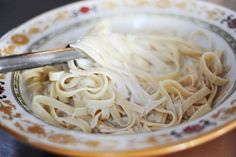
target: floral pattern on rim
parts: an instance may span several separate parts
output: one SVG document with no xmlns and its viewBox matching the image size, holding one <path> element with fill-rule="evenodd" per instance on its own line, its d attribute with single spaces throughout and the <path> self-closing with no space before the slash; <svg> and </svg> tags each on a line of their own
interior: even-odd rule
<svg viewBox="0 0 236 157">
<path fill-rule="evenodd" d="M 4 113 L 3 117 L 10 116 L 6 120 L 12 121 L 13 118 L 18 118 L 14 124 L 15 127 L 27 134 L 34 135 L 41 138 L 46 139 L 52 143 L 67 144 L 72 144 L 72 145 L 80 143 L 86 145 L 90 147 L 98 147 L 101 145 L 98 141 L 94 140 L 83 142 L 79 140 L 75 139 L 75 137 L 69 134 L 59 134 L 55 132 L 50 131 L 44 126 L 31 121 L 32 120 L 25 121 L 25 119 L 20 119 L 20 113 L 17 112 L 16 107 L 10 100 L 0 100 L 5 105 L 1 105 L 4 107 L 0 112 Z M 81 17 L 88 14 L 92 13 L 96 11 L 104 9 L 100 5 L 85 5 L 74 8 L 70 10 L 67 9 L 58 11 L 55 15 L 52 23 L 48 23 L 44 25 L 39 22 L 32 25 L 24 31 L 26 36 L 30 41 L 34 36 L 50 28 L 54 24 L 58 22 L 62 21 L 66 19 Z M 199 133 L 203 131 L 212 126 L 212 127 L 219 124 L 214 121 L 215 118 L 213 116 L 215 113 L 211 115 L 210 120 L 203 120 L 197 123 L 189 125 L 182 129 L 173 131 L 171 133 L 167 132 L 168 133 L 163 134 L 165 139 L 177 139 L 182 137 L 186 135 L 191 135 Z M 236 99 L 231 102 L 231 107 L 225 107 L 224 109 L 220 110 L 215 120 L 219 120 L 223 121 L 236 113 Z M 158 7 L 158 9 L 167 9 L 171 7 L 175 7 L 184 10 L 192 10 L 187 5 L 185 0 L 180 3 L 176 4 L 172 4 L 177 2 L 174 0 L 169 0 L 171 4 L 165 4 L 153 5 L 154 7 Z M 205 8 L 205 11 L 197 10 L 210 19 L 219 22 L 225 15 L 219 13 L 223 10 L 219 9 L 216 14 L 212 9 Z M 6 55 L 10 54 L 15 53 L 17 48 L 24 46 L 25 45 L 14 43 L 13 41 L 9 41 L 5 45 L 1 46 L 0 53 L 0 57 L 2 52 L 7 52 L 2 48 L 9 48 L 9 53 L 6 53 Z M 158 144 L 163 142 L 159 141 L 159 138 L 155 136 L 149 136 L 149 138 L 143 139 L 142 143 Z M 232 18 L 221 22 L 221 25 L 227 23 L 228 28 L 234 27 L 234 17 L 230 17 Z M 139 0 L 139 5 L 146 5 L 150 2 L 148 1 Z M 1 85 L 2 89 L 2 95 L 5 91 L 3 80 Z M 22 38 L 24 43 L 25 41 L 29 42 L 22 37 L 19 41 L 18 39 L 15 41 L 22 43 Z M 118 4 L 112 4 L 112 9 L 118 6 Z M 135 7 L 136 4 L 134 0 L 134 5 L 126 3 Z M 191 4 L 196 7 L 197 3 Z M 116 141 L 114 141 L 114 145 L 116 145 Z M 0 76 L 0 82 L 1 80 L 1 74 Z M 16 33 L 20 34 L 21 32 Z"/>
<path fill-rule="evenodd" d="M 226 13 L 222 10 L 218 8 L 217 8 L 213 10 L 208 10 L 206 11 L 207 15 L 208 18 L 211 19 L 216 20 L 220 20 L 225 14 Z"/>
<path fill-rule="evenodd" d="M 82 16 L 86 14 L 96 12 L 97 8 L 95 5 L 91 5 L 93 6 L 83 6 L 73 10 L 72 13 L 73 16 L 76 17 Z"/>
<path fill-rule="evenodd" d="M 5 82 L 1 81 L 1 80 L 5 79 L 5 75 L 7 74 L 0 74 L 0 100 L 2 100 L 8 97 L 5 95 L 4 96 L 5 89 L 4 84 L 5 86 Z"/>
<path fill-rule="evenodd" d="M 183 136 L 185 134 L 189 134 L 198 133 L 204 129 L 208 128 L 207 127 L 216 125 L 216 123 L 214 122 L 212 122 L 208 120 L 201 120 L 199 123 L 187 126 L 184 128 L 183 128 L 181 132 L 178 132 L 174 130 L 171 133 L 171 135 L 176 137 L 179 138 Z"/>
<path fill-rule="evenodd" d="M 227 16 L 227 18 L 222 20 L 221 22 L 223 25 L 226 21 L 228 28 L 232 29 L 236 29 L 236 17 L 235 19 L 234 15 L 231 15 Z"/>
</svg>

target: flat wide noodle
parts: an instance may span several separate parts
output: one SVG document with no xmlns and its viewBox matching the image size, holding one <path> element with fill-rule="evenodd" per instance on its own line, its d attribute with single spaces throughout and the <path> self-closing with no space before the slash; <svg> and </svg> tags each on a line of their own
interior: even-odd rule
<svg viewBox="0 0 236 157">
<path fill-rule="evenodd" d="M 91 133 L 128 134 L 154 131 L 164 127 L 176 125 L 188 120 L 196 119 L 211 110 L 216 96 L 221 86 L 226 84 L 228 80 L 224 78 L 225 72 L 222 53 L 211 52 L 213 47 L 212 42 L 208 36 L 202 32 L 195 32 L 191 35 L 186 37 L 161 33 L 150 33 L 124 34 L 111 31 L 109 22 L 101 22 L 84 37 L 71 46 L 79 51 L 83 51 L 86 55 L 73 61 L 69 61 L 67 66 L 50 67 L 46 67 L 24 71 L 22 75 L 26 83 L 27 87 L 33 98 L 31 108 L 34 113 L 44 120 L 57 126 L 81 131 Z M 193 40 L 200 35 L 206 37 L 209 42 L 209 50 L 200 46 Z"/>
</svg>

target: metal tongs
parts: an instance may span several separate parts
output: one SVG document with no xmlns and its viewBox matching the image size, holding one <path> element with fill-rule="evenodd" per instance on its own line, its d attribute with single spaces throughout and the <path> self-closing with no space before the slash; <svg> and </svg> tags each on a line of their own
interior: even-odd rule
<svg viewBox="0 0 236 157">
<path fill-rule="evenodd" d="M 0 73 L 12 72 L 15 71 L 29 69 L 40 67 L 48 65 L 53 65 L 66 62 L 67 61 L 75 59 L 80 58 L 82 54 L 85 54 L 83 52 L 79 52 L 73 48 L 72 48 L 68 46 L 65 48 L 61 49 L 57 49 L 44 51 L 32 52 L 16 55 L 7 56 L 3 57 L 0 57 Z"/>
</svg>

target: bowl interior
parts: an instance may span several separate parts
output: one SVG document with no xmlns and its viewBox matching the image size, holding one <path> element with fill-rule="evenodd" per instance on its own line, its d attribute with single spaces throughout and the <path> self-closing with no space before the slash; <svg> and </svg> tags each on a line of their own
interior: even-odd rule
<svg viewBox="0 0 236 157">
<path fill-rule="evenodd" d="M 117 32 L 127 33 L 154 32 L 163 32 L 166 34 L 171 34 L 176 33 L 181 35 L 186 36 L 194 32 L 200 31 L 205 33 L 209 37 L 211 41 L 209 41 L 205 36 L 201 36 L 195 40 L 206 49 L 210 49 L 211 42 L 212 42 L 214 51 L 224 51 L 226 55 L 226 65 L 233 65 L 235 61 L 235 56 L 232 48 L 220 34 L 222 30 L 215 31 L 211 25 L 199 20 L 195 20 L 191 18 L 184 18 L 180 16 L 174 15 L 138 14 L 131 14 L 126 16 L 116 15 L 111 17 L 109 16 L 101 18 L 99 17 L 94 18 L 77 22 L 66 23 L 62 26 L 50 31 L 43 35 L 38 37 L 36 41 L 28 47 L 28 51 L 43 50 L 58 48 L 62 48 L 70 43 L 74 43 L 78 39 L 84 36 L 91 28 L 95 26 L 97 22 L 105 19 L 111 21 L 112 25 L 112 29 Z M 24 81 L 19 75 L 19 73 L 15 73 L 16 77 L 15 76 L 13 80 L 13 84 L 18 84 L 18 89 L 13 91 L 17 92 L 20 91 L 19 94 L 16 94 L 17 98 L 23 107 L 28 111 L 32 113 L 30 107 L 31 101 L 32 99 L 27 91 Z M 231 90 L 235 81 L 234 75 L 233 73 L 236 67 L 231 67 L 231 70 L 228 72 L 226 77 L 230 79 L 229 83 L 224 89 L 224 95 L 226 96 Z M 218 102 L 217 100 L 215 107 L 222 103 L 223 97 Z"/>
</svg>

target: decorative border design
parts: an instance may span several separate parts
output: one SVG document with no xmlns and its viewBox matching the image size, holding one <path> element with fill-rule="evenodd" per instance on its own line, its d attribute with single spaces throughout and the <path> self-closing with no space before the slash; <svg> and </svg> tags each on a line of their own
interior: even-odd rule
<svg viewBox="0 0 236 157">
<path fill-rule="evenodd" d="M 152 0 L 148 1 L 140 0 L 130 1 L 122 0 L 118 1 L 100 0 L 102 1 L 90 2 L 80 2 L 57 10 L 53 12 L 47 13 L 51 15 L 46 18 L 50 19 L 46 23 L 42 23 L 43 16 L 39 17 L 32 21 L 30 27 L 18 29 L 16 34 L 12 35 L 11 38 L 1 39 L 0 48 L 0 56 L 13 54 L 15 51 L 22 52 L 24 46 L 31 43 L 36 35 L 49 29 L 53 25 L 75 18 L 79 19 L 91 14 L 101 11 L 107 11 L 125 7 L 130 7 L 135 8 L 140 7 L 151 7 L 163 10 L 167 10 L 173 8 L 198 15 L 206 18 L 211 21 L 214 21 L 228 30 L 236 31 L 234 27 L 235 18 L 228 19 L 227 11 L 217 6 L 211 5 L 208 6 L 201 2 L 191 2 L 184 0 Z M 44 127 L 51 127 L 46 124 L 34 122 L 21 115 L 20 108 L 16 106 L 10 101 L 3 98 L 6 100 L 0 100 L 0 115 L 3 121 L 0 120 L 0 126 L 13 132 L 18 130 L 18 136 L 30 138 L 28 142 L 39 147 L 47 150 L 60 152 L 62 154 L 70 154 L 76 155 L 85 153 L 80 152 L 81 148 L 85 147 L 89 150 L 100 150 L 100 148 L 108 150 L 116 150 L 117 142 L 114 138 L 113 140 L 104 137 L 104 141 L 95 138 L 92 140 L 87 138 L 82 133 L 80 137 L 68 132 L 51 131 L 50 129 Z M 157 135 L 154 133 L 146 135 L 143 139 L 133 137 L 127 141 L 127 148 L 132 149 L 133 143 L 139 143 L 140 145 L 153 146 L 159 146 L 150 151 L 150 149 L 127 152 L 127 154 L 135 154 L 139 153 L 144 155 L 151 154 L 163 154 L 175 151 L 170 149 L 174 147 L 179 150 L 184 148 L 174 144 L 185 144 L 186 147 L 192 147 L 193 145 L 188 145 L 189 141 L 188 140 L 195 140 L 195 145 L 216 137 L 216 130 L 221 129 L 224 133 L 236 126 L 232 118 L 236 112 L 236 99 L 232 100 L 230 105 L 220 106 L 220 110 L 209 114 L 210 119 L 204 120 L 197 120 L 184 128 L 179 127 L 170 133 L 165 133 L 163 132 Z M 227 41 L 234 40 L 234 37 L 223 35 Z M 79 150 L 69 150 L 68 146 L 74 146 L 75 144 Z M 5 94 L 6 84 L 2 84 L 2 94 Z M 235 51 L 235 41 L 230 44 Z M 169 141 L 171 145 L 166 145 L 164 141 Z M 218 32 L 217 27 L 210 28 Z M 15 127 L 9 127 L 10 121 Z M 31 142 L 37 139 L 40 143 Z M 0 81 L 4 82 L 4 77 L 2 80 L 0 75 Z M 95 156 L 102 153 L 93 153 Z M 232 91 L 232 93 L 235 89 L 235 83 Z M 194 135 L 201 133 L 198 137 Z M 186 140 L 181 140 L 185 137 Z"/>
<path fill-rule="evenodd" d="M 221 20 L 221 24 L 227 23 L 228 28 L 232 29 L 236 29 L 236 17 L 235 19 L 234 15 L 228 15 L 226 19 Z"/>
<path fill-rule="evenodd" d="M 5 82 L 1 81 L 0 82 L 0 100 L 2 100 L 8 97 L 5 95 L 4 96 L 5 86 L 4 88 Z"/>
</svg>

